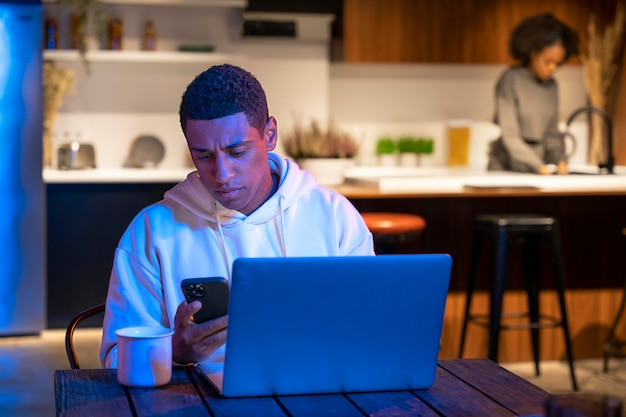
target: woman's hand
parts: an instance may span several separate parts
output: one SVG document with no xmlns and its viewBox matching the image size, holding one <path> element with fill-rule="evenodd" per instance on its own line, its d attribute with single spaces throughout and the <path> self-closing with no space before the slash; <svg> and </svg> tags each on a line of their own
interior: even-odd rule
<svg viewBox="0 0 626 417">
<path fill-rule="evenodd" d="M 541 165 L 538 170 L 537 173 L 541 175 L 551 175 L 552 173 L 552 172 L 547 165 Z"/>
<path fill-rule="evenodd" d="M 557 164 L 557 169 L 556 173 L 560 175 L 564 175 L 569 173 L 568 167 L 566 162 L 564 161 L 562 161 Z"/>
<path fill-rule="evenodd" d="M 172 358 L 174 362 L 182 364 L 201 362 L 207 359 L 226 342 L 226 330 L 228 319 L 227 315 L 199 324 L 194 323 L 192 316 L 202 307 L 200 301 L 194 301 L 189 304 L 184 300 L 178 307 L 174 321 L 175 323 L 174 333 L 172 341 Z"/>
</svg>

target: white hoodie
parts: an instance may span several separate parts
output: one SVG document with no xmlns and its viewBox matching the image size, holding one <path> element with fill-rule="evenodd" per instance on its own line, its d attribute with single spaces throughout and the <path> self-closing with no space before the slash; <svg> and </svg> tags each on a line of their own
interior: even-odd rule
<svg viewBox="0 0 626 417">
<path fill-rule="evenodd" d="M 176 311 L 183 298 L 180 284 L 183 279 L 216 276 L 230 277 L 233 260 L 242 257 L 330 256 L 374 255 L 372 236 L 356 209 L 345 197 L 318 184 L 309 172 L 301 170 L 295 163 L 270 152 L 269 159 L 271 170 L 279 174 L 280 182 L 277 192 L 249 216 L 224 207 L 213 198 L 193 172 L 183 181 L 164 194 L 164 199 L 143 209 L 133 220 L 121 239 L 116 250 L 108 291 L 100 357 L 104 368 L 117 368 L 117 343 L 115 330 L 132 326 L 161 326 L 172 328 Z M 223 356 L 223 347 L 209 359 L 219 362 Z"/>
</svg>

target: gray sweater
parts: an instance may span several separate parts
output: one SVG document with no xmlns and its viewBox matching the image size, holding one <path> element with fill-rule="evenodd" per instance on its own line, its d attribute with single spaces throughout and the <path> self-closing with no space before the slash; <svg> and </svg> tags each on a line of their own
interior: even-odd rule
<svg viewBox="0 0 626 417">
<path fill-rule="evenodd" d="M 494 142 L 491 149 L 488 170 L 506 170 L 526 172 L 537 172 L 540 166 L 549 163 L 557 163 L 565 158 L 562 139 L 558 131 L 558 92 L 556 80 L 539 81 L 526 67 L 511 67 L 503 73 L 497 83 L 495 91 L 496 109 L 494 121 L 502 128 L 501 138 Z"/>
</svg>

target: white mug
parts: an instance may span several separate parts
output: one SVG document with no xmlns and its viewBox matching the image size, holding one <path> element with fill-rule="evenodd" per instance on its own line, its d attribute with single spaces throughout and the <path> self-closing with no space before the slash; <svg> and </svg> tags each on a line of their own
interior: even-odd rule
<svg viewBox="0 0 626 417">
<path fill-rule="evenodd" d="M 155 387 L 164 385 L 170 382 L 172 373 L 172 338 L 173 330 L 162 327 L 130 327 L 116 330 L 118 342 L 118 357 L 117 378 L 121 384 L 130 387 Z"/>
</svg>

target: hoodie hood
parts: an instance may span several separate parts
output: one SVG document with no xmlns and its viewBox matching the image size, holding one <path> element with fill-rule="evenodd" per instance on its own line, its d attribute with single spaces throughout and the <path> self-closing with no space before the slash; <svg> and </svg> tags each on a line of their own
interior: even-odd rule
<svg viewBox="0 0 626 417">
<path fill-rule="evenodd" d="M 235 226 L 245 221 L 251 224 L 260 224 L 269 221 L 294 204 L 313 187 L 317 185 L 315 178 L 307 171 L 301 170 L 295 162 L 284 158 L 274 153 L 269 153 L 268 161 L 271 171 L 280 178 L 277 191 L 264 203 L 256 210 L 248 216 L 240 212 L 223 207 L 208 191 L 197 176 L 196 171 L 189 173 L 186 179 L 165 193 L 164 197 L 165 203 L 169 200 L 180 205 L 194 214 L 211 222 L 220 224 L 224 227 Z"/>
</svg>

